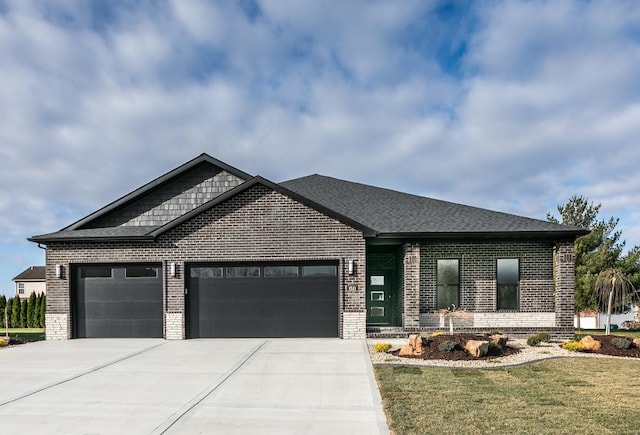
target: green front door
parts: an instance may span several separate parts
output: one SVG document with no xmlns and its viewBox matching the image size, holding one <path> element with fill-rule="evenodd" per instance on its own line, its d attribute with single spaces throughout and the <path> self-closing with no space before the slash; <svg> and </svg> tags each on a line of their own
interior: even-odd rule
<svg viewBox="0 0 640 435">
<path fill-rule="evenodd" d="M 373 274 L 368 277 L 366 297 L 367 297 L 367 324 L 376 325 L 387 325 L 391 323 L 391 297 L 392 283 L 391 274 Z"/>
</svg>

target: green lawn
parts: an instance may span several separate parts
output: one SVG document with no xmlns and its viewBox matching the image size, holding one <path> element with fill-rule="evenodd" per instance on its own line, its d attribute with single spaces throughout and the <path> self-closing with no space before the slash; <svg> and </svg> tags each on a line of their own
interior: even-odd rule
<svg viewBox="0 0 640 435">
<path fill-rule="evenodd" d="M 11 337 L 19 337 L 24 339 L 30 342 L 37 341 L 45 339 L 45 332 L 44 328 L 8 328 L 8 335 Z M 6 329 L 2 328 L 0 330 L 0 336 L 4 337 Z"/>
<path fill-rule="evenodd" d="M 611 331 L 611 335 L 614 335 L 635 338 L 640 338 L 640 330 L 632 331 L 620 329 L 616 329 Z M 580 331 L 576 330 L 576 334 L 581 333 L 579 334 L 586 335 L 605 335 L 605 329 L 598 329 L 594 330 L 592 329 L 581 329 Z"/>
<path fill-rule="evenodd" d="M 640 419 L 640 361 L 582 358 L 572 358 L 548 361 L 524 367 L 496 369 L 449 369 L 406 366 L 376 365 L 375 370 L 390 428 L 396 434 L 484 434 L 488 433 L 511 434 L 565 434 L 569 433 L 602 434 L 637 433 Z"/>
</svg>

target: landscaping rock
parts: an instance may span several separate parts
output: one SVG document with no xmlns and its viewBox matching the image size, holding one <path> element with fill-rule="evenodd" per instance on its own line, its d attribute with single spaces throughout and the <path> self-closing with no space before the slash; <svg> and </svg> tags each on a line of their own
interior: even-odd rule
<svg viewBox="0 0 640 435">
<path fill-rule="evenodd" d="M 505 335 L 493 335 L 489 337 L 489 340 L 496 344 L 502 348 L 506 346 L 508 339 L 509 338 Z"/>
<path fill-rule="evenodd" d="M 634 346 L 638 348 L 640 348 L 640 338 L 634 338 L 633 341 Z"/>
<path fill-rule="evenodd" d="M 409 335 L 409 340 L 408 344 L 402 346 L 399 352 L 399 356 L 418 356 L 422 354 L 422 336 L 415 334 Z"/>
<path fill-rule="evenodd" d="M 476 357 L 480 357 L 486 355 L 488 351 L 489 346 L 489 342 L 487 341 L 474 340 L 470 340 L 465 343 L 465 348 L 472 356 Z"/>
<path fill-rule="evenodd" d="M 583 346 L 583 350 L 596 352 L 600 350 L 601 346 L 601 345 L 600 341 L 595 340 L 592 336 L 588 335 L 581 339 L 580 342 Z"/>
</svg>

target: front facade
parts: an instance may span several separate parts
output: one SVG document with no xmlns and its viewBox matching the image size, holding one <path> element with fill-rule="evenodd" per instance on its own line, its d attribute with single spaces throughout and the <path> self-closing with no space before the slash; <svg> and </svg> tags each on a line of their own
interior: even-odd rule
<svg viewBox="0 0 640 435">
<path fill-rule="evenodd" d="M 15 287 L 15 295 L 21 299 L 28 299 L 32 293 L 39 294 L 46 294 L 45 266 L 31 266 L 13 278 L 13 280 Z"/>
<path fill-rule="evenodd" d="M 441 328 L 443 317 L 435 313 L 444 307 L 466 313 L 455 325 L 466 329 L 514 331 L 546 330 L 562 336 L 573 332 L 573 242 L 584 230 L 434 200 L 320 176 L 310 176 L 277 184 L 248 174 L 204 154 L 58 232 L 30 238 L 46 248 L 47 313 L 46 326 L 48 340 L 91 337 L 162 337 L 169 339 L 212 337 L 323 337 L 362 338 L 369 334 L 402 333 Z"/>
</svg>

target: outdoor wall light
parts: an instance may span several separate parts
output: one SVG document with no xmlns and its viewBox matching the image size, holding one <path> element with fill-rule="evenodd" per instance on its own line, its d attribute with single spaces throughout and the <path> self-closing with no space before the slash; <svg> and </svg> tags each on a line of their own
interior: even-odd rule
<svg viewBox="0 0 640 435">
<path fill-rule="evenodd" d="M 171 277 L 175 278 L 176 276 L 176 263 L 172 262 L 169 266 L 169 273 Z"/>
<path fill-rule="evenodd" d="M 62 267 L 60 264 L 56 264 L 55 267 L 55 277 L 57 278 L 61 278 L 62 276 Z"/>
<path fill-rule="evenodd" d="M 349 260 L 348 263 L 348 275 L 355 275 L 356 273 L 356 264 L 355 260 Z"/>
</svg>

